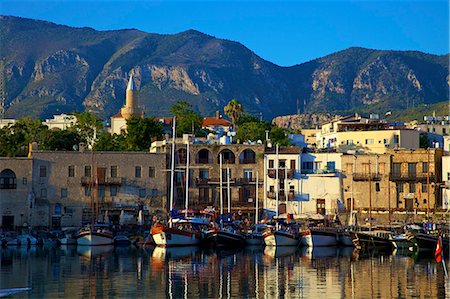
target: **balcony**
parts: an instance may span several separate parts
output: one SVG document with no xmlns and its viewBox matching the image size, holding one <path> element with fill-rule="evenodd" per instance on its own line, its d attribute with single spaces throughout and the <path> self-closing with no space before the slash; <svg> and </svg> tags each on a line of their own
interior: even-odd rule
<svg viewBox="0 0 450 299">
<path fill-rule="evenodd" d="M 113 177 L 109 177 L 107 178 L 100 178 L 95 181 L 94 182 L 98 185 L 121 185 L 124 183 L 125 179 L 125 178 L 120 177 L 116 177 L 112 178 Z M 91 185 L 92 183 L 93 178 L 92 177 L 88 177 L 85 176 L 81 177 L 81 185 L 85 186 L 87 185 Z"/>
<path fill-rule="evenodd" d="M 206 158 L 198 157 L 195 159 L 195 163 L 198 164 L 211 164 L 213 163 L 213 159 L 211 158 Z"/>
<path fill-rule="evenodd" d="M 256 162 L 256 158 L 252 157 L 254 158 L 244 158 L 240 159 L 240 164 L 255 164 Z"/>
<path fill-rule="evenodd" d="M 389 175 L 389 179 L 392 181 L 422 181 L 422 182 L 427 180 L 427 175 L 429 178 L 430 182 L 434 182 L 435 181 L 435 177 L 433 173 L 407 173 L 391 172 Z"/>
<path fill-rule="evenodd" d="M 273 179 L 277 178 L 276 177 L 276 169 L 268 169 L 268 176 Z M 287 177 L 288 179 L 292 179 L 294 178 L 295 170 L 293 169 L 288 169 L 287 172 Z M 285 177 L 285 169 L 279 169 L 278 172 L 278 178 L 280 179 L 284 179 Z"/>
<path fill-rule="evenodd" d="M 375 173 L 353 173 L 353 181 L 380 181 L 381 179 L 380 175 Z"/>
</svg>

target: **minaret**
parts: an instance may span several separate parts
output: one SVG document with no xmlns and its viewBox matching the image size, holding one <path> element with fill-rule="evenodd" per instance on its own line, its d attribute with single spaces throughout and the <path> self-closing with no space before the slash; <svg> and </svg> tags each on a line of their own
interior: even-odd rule
<svg viewBox="0 0 450 299">
<path fill-rule="evenodd" d="M 126 95 L 126 102 L 124 107 L 120 111 L 122 115 L 125 119 L 128 119 L 133 116 L 139 117 L 143 114 L 142 113 L 139 107 L 139 96 L 134 80 L 133 75 L 130 75 L 130 78 L 127 86 Z"/>
</svg>

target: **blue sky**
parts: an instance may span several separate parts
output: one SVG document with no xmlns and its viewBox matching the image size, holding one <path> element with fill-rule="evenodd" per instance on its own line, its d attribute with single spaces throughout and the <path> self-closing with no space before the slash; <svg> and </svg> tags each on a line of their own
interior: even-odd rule
<svg viewBox="0 0 450 299">
<path fill-rule="evenodd" d="M 240 1 L 103 1 L 19 1 L 0 0 L 0 14 L 11 15 L 46 20 L 65 25 L 80 27 L 88 26 L 99 30 L 135 28 L 148 32 L 161 33 L 175 33 L 190 29 L 195 29 L 217 37 L 238 41 L 246 46 L 263 58 L 280 65 L 287 66 L 305 62 L 353 46 L 357 46 L 379 49 L 416 50 L 436 54 L 445 54 L 449 52 L 449 1 L 417 1 L 413 0 L 381 1 L 370 0 L 362 1 Z"/>
</svg>

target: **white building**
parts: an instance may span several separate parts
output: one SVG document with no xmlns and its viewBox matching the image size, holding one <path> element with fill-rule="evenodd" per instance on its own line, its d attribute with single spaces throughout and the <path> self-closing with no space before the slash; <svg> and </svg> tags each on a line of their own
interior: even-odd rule
<svg viewBox="0 0 450 299">
<path fill-rule="evenodd" d="M 13 125 L 17 122 L 16 121 L 15 119 L 0 119 L 0 129 L 2 129 L 4 127 L 11 126 L 9 125 Z"/>
<path fill-rule="evenodd" d="M 442 159 L 442 180 L 445 184 L 442 189 L 442 208 L 445 209 L 449 209 L 450 207 L 450 156 L 443 156 Z"/>
<path fill-rule="evenodd" d="M 77 117 L 73 115 L 61 114 L 59 115 L 55 115 L 54 114 L 53 119 L 47 119 L 41 123 L 49 128 L 47 129 L 56 129 L 65 130 L 75 125 L 77 121 Z"/>
<path fill-rule="evenodd" d="M 274 215 L 277 205 L 277 190 L 278 194 L 279 214 L 287 213 L 296 215 L 305 214 L 319 214 L 324 215 L 335 214 L 338 210 L 343 197 L 342 192 L 342 178 L 340 174 L 342 154 L 336 153 L 301 153 L 302 147 L 288 147 L 286 148 L 279 148 L 278 156 L 275 149 L 266 150 L 265 157 L 266 168 L 265 189 L 266 193 L 265 198 L 265 209 Z M 278 185 L 276 178 L 277 166 L 276 165 L 278 159 Z"/>
</svg>

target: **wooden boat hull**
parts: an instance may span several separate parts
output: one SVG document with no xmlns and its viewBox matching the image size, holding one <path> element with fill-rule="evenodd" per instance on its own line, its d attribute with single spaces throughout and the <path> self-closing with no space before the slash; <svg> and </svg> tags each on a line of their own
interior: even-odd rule
<svg viewBox="0 0 450 299">
<path fill-rule="evenodd" d="M 207 245 L 220 247 L 233 246 L 241 246 L 245 244 L 245 240 L 244 236 L 238 233 L 226 231 L 227 230 L 210 230 L 212 231 L 207 231 L 205 234 L 204 240 Z"/>
<path fill-rule="evenodd" d="M 108 245 L 112 245 L 114 244 L 114 240 L 112 234 L 109 233 L 101 232 L 86 231 L 78 234 L 77 239 L 77 245 L 82 246 L 97 246 Z"/>
<path fill-rule="evenodd" d="M 393 246 L 389 239 L 387 238 L 380 237 L 376 235 L 369 232 L 352 232 L 351 234 L 353 242 L 355 246 L 356 247 L 360 249 L 370 249 L 374 248 L 378 249 L 391 250 L 393 249 Z"/>
<path fill-rule="evenodd" d="M 156 245 L 165 247 L 168 246 L 190 246 L 197 245 L 201 242 L 201 237 L 198 232 L 190 231 L 185 231 L 172 228 L 166 228 L 162 231 L 154 233 L 152 231 L 152 237 Z"/>
<path fill-rule="evenodd" d="M 264 241 L 262 233 L 251 233 L 247 235 L 246 234 L 245 241 L 247 245 L 257 245 L 259 246 L 264 244 Z"/>
<path fill-rule="evenodd" d="M 298 237 L 293 234 L 289 232 L 283 231 L 276 231 L 272 232 L 267 232 L 263 234 L 265 246 L 297 246 L 299 245 L 299 241 Z"/>
<path fill-rule="evenodd" d="M 408 239 L 415 244 L 418 248 L 419 250 L 424 251 L 430 251 L 435 250 L 437 244 L 438 238 L 438 236 L 431 235 L 422 233 L 413 233 L 412 237 Z M 446 238 L 442 238 L 442 247 L 447 248 L 448 248 L 449 244 L 449 240 Z"/>
</svg>

